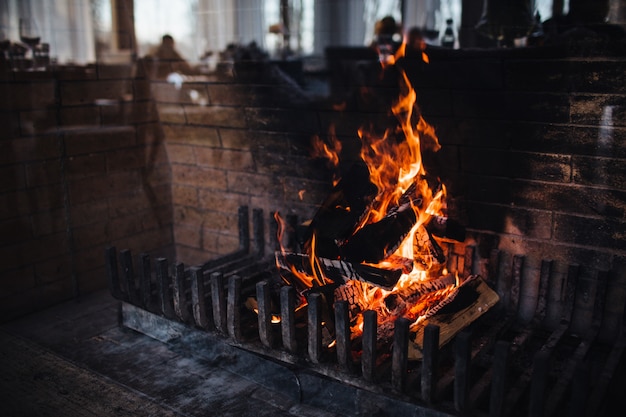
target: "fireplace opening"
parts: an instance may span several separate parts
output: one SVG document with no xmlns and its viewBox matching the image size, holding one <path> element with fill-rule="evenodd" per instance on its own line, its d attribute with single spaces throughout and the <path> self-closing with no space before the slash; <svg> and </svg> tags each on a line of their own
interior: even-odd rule
<svg viewBox="0 0 626 417">
<path fill-rule="evenodd" d="M 423 329 L 419 346 L 406 318 L 395 319 L 390 344 L 378 343 L 375 310 L 363 312 L 363 332 L 357 340 L 351 337 L 349 306 L 345 299 L 330 303 L 333 297 L 321 289 L 307 293 L 307 308 L 298 308 L 298 293 L 294 287 L 282 284 L 271 256 L 265 256 L 262 235 L 265 227 L 278 228 L 274 215 L 264 216 L 260 208 L 252 211 L 252 239 L 249 235 L 248 207 L 242 206 L 238 213 L 241 241 L 239 250 L 199 266 L 187 267 L 179 262 L 171 266 L 166 258 L 151 259 L 144 253 L 135 258 L 129 251 L 108 247 L 106 251 L 107 273 L 112 295 L 121 301 L 121 324 L 163 341 L 168 341 L 168 322 L 183 325 L 175 331 L 201 331 L 210 343 L 224 343 L 285 365 L 295 372 L 310 372 L 365 393 L 370 393 L 412 410 L 435 416 L 469 412 L 473 415 L 546 415 L 600 415 L 626 344 L 623 335 L 609 340 L 601 335 L 607 302 L 606 283 L 620 271 L 595 271 L 575 265 L 561 266 L 550 260 L 542 261 L 535 281 L 537 296 L 534 315 L 530 321 L 520 317 L 520 285 L 531 267 L 522 256 L 494 250 L 488 275 L 460 289 L 455 299 L 437 312 Z M 477 270 L 474 246 L 468 246 L 461 264 L 466 275 Z M 334 410 L 354 406 L 333 402 L 332 396 L 305 400 Z M 578 312 L 578 297 L 592 297 L 594 308 L 588 312 Z M 458 328 L 449 328 L 458 312 L 475 318 Z M 480 295 L 480 286 L 496 287 L 498 295 L 494 300 Z M 289 229 L 290 242 L 299 241 L 298 229 Z M 573 331 L 577 321 L 585 323 L 586 332 Z M 591 273 L 595 278 L 596 286 L 590 287 L 586 279 Z M 275 381 L 271 388 L 280 389 L 282 381 Z"/>
</svg>

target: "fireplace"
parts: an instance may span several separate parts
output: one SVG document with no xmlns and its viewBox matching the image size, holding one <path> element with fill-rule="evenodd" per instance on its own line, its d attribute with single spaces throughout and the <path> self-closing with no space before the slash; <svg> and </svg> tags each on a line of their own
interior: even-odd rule
<svg viewBox="0 0 626 417">
<path fill-rule="evenodd" d="M 448 210 L 467 226 L 467 239 L 445 245 L 446 269 L 463 277 L 479 276 L 478 284 L 497 295 L 480 304 L 458 302 L 455 308 L 474 307 L 479 314 L 451 334 L 445 325 L 447 309 L 417 336 L 403 319 L 396 320 L 387 350 L 376 345 L 376 318 L 370 311 L 363 313 L 363 333 L 356 349 L 351 338 L 349 303 L 329 303 L 324 293 L 308 292 L 306 309 L 298 311 L 293 287 L 276 288 L 277 273 L 272 254 L 277 250 L 275 211 L 287 212 L 287 246 L 296 254 L 306 240 L 301 225 L 314 217 L 318 204 L 331 190 L 332 170 L 308 155 L 309 138 L 333 125 L 333 133 L 352 149 L 354 132 L 368 119 L 386 116 L 367 102 L 340 95 L 347 107 L 301 99 L 307 95 L 267 62 L 235 62 L 226 76 L 210 82 L 192 80 L 179 89 L 164 82 L 152 82 L 172 162 L 177 262 L 142 254 L 136 260 L 129 250 L 107 249 L 106 262 L 111 293 L 122 302 L 122 324 L 167 341 L 167 329 L 176 322 L 175 332 L 200 330 L 212 342 L 237 347 L 305 374 L 322 378 L 335 388 L 376 396 L 384 403 L 429 415 L 452 415 L 461 411 L 482 415 L 595 415 L 600 412 L 624 350 L 624 250 L 620 233 L 623 195 L 618 164 L 622 154 L 623 110 L 613 86 L 592 76 L 593 72 L 617 71 L 619 47 L 603 49 L 601 59 L 587 49 L 548 48 L 486 51 L 431 51 L 428 65 L 408 61 L 408 77 L 417 90 L 422 113 L 436 126 L 442 149 L 423 161 L 449 188 Z M 338 68 L 353 70 L 369 59 L 361 55 L 340 55 Z M 328 395 L 306 400 L 334 409 L 339 406 Z M 333 322 L 334 345 L 328 346 L 323 323 Z M 253 202 L 251 222 L 246 204 L 235 210 L 235 202 Z M 248 145 L 242 137 L 254 135 L 255 145 Z M 379 93 L 388 94 L 388 86 L 376 84 Z M 211 105 L 192 100 L 205 95 Z"/>
<path fill-rule="evenodd" d="M 607 283 L 616 278 L 618 271 L 599 271 L 573 264 L 560 269 L 553 260 L 543 259 L 538 272 L 525 262 L 525 257 L 494 250 L 491 256 L 485 284 L 497 289 L 501 301 L 494 309 L 470 324 L 444 344 L 446 316 L 440 321 L 434 320 L 424 328 L 420 354 L 416 361 L 414 338 L 409 335 L 409 321 L 401 317 L 395 323 L 392 346 L 388 351 L 376 346 L 376 314 L 372 311 L 364 312 L 365 326 L 358 348 L 360 355 L 356 358 L 348 324 L 348 303 L 340 301 L 331 306 L 321 304 L 320 293 L 309 293 L 307 314 L 298 314 L 295 305 L 295 290 L 290 286 L 275 288 L 276 265 L 264 254 L 263 229 L 275 227 L 274 216 L 264 216 L 261 210 L 254 208 L 252 218 L 253 231 L 250 237 L 248 206 L 238 211 L 241 242 L 237 251 L 198 266 L 188 267 L 181 263 L 171 264 L 165 257 L 152 260 L 146 253 L 135 257 L 128 250 L 106 249 L 107 269 L 111 293 L 121 301 L 121 324 L 165 342 L 186 332 L 199 332 L 208 344 L 236 347 L 257 356 L 257 361 L 275 361 L 299 375 L 303 374 L 336 387 L 347 386 L 346 391 L 376 396 L 382 404 L 393 404 L 394 409 L 422 413 L 429 416 L 455 415 L 459 412 L 469 412 L 473 415 L 573 415 L 598 415 L 626 345 L 623 334 L 613 339 L 601 336 L 606 317 Z M 533 283 L 537 296 L 534 314 L 530 321 L 520 315 L 521 291 L 524 277 L 535 276 Z M 299 394 L 302 400 L 333 412 L 347 406 L 346 399 L 336 400 L 328 393 L 311 393 L 304 389 Z M 293 393 L 294 387 L 286 388 L 280 376 L 258 376 L 257 372 L 272 372 L 271 368 L 256 364 L 261 370 L 249 370 L 251 376 L 279 391 Z M 481 268 L 474 263 L 476 247 L 469 245 L 461 262 L 466 273 Z M 336 343 L 331 347 L 322 344 L 325 319 L 334 321 Z M 580 297 L 592 299 L 593 310 L 585 312 L 580 310 Z M 246 307 L 248 298 L 256 301 L 254 310 Z M 297 229 L 292 229 L 291 241 L 298 241 Z M 477 309 L 490 307 L 479 303 L 468 303 Z M 456 301 L 462 305 L 464 297 L 476 295 L 469 292 Z M 582 333 L 573 329 L 586 328 Z"/>
</svg>

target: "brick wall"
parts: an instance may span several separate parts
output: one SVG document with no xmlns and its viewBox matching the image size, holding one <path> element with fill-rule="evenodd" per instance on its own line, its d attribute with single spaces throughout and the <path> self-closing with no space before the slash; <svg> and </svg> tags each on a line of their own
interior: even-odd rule
<svg viewBox="0 0 626 417">
<path fill-rule="evenodd" d="M 524 256 L 525 272 L 522 284 L 521 316 L 530 318 L 534 311 L 535 283 L 538 278 L 542 260 L 553 260 L 558 274 L 566 275 L 569 264 L 581 266 L 580 282 L 589 292 L 577 297 L 577 308 L 592 313 L 597 270 L 623 271 L 609 281 L 609 319 L 620 321 L 623 311 L 618 303 L 611 303 L 612 299 L 623 299 L 626 291 L 626 234 L 626 188 L 624 164 L 626 157 L 626 62 L 623 53 L 574 53 L 565 49 L 540 48 L 526 50 L 478 51 L 455 52 L 433 51 L 430 64 L 413 77 L 425 116 L 436 127 L 442 147 L 433 164 L 449 186 L 453 208 L 470 232 L 466 243 L 455 248 L 462 262 L 465 244 L 477 245 L 473 264 L 483 266 L 477 272 L 487 276 L 494 249 Z"/>
<path fill-rule="evenodd" d="M 111 244 L 137 252 L 144 251 L 154 256 L 172 256 L 172 240 L 169 166 L 162 145 L 162 137 L 147 82 L 134 79 L 131 68 L 100 65 L 43 72 L 3 72 L 0 76 L 0 117 L 3 127 L 0 132 L 1 159 L 0 222 L 2 241 L 0 245 L 0 302 L 3 319 L 9 319 L 106 286 L 104 266 L 104 247 Z"/>
<path fill-rule="evenodd" d="M 623 57 L 594 57 L 558 56 L 554 50 L 532 51 L 504 51 L 497 55 L 490 53 L 471 53 L 435 56 L 416 84 L 420 92 L 420 101 L 425 114 L 436 127 L 443 147 L 438 159 L 441 173 L 449 178 L 451 194 L 457 198 L 468 226 L 476 232 L 477 244 L 491 248 L 494 243 L 515 253 L 546 255 L 565 261 L 575 261 L 597 267 L 611 267 L 615 256 L 624 256 L 626 249 L 626 240 L 620 230 L 624 230 L 626 193 L 624 169 L 626 126 L 625 110 L 626 84 L 625 61 Z"/>
<path fill-rule="evenodd" d="M 188 79 L 180 88 L 164 80 L 152 80 L 152 89 L 164 131 L 166 148 L 172 171 L 172 193 L 175 243 L 177 260 L 188 265 L 196 265 L 237 249 L 239 244 L 237 216 L 239 206 L 246 205 L 251 209 L 262 209 L 264 214 L 266 248 L 271 242 L 268 225 L 273 212 L 278 211 L 281 216 L 296 215 L 303 219 L 310 218 L 329 189 L 328 171 L 323 164 L 310 158 L 309 144 L 312 134 L 319 131 L 318 113 L 312 109 L 310 99 L 305 97 L 300 88 L 267 63 L 240 63 L 236 68 L 224 67 L 215 76 Z"/>
</svg>

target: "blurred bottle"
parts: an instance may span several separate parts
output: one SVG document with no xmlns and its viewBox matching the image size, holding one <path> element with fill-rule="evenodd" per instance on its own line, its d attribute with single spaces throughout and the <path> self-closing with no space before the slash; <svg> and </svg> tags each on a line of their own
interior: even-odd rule
<svg viewBox="0 0 626 417">
<path fill-rule="evenodd" d="M 449 17 L 446 21 L 446 26 L 441 42 L 442 46 L 448 48 L 454 48 L 455 42 L 455 35 L 453 25 L 453 19 Z"/>
</svg>

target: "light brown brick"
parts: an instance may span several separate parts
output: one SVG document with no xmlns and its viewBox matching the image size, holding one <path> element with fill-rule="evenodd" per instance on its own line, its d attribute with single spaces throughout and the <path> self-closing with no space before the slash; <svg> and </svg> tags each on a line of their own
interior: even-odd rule
<svg viewBox="0 0 626 417">
<path fill-rule="evenodd" d="M 168 143 L 166 146 L 168 158 L 172 163 L 192 164 L 196 164 L 196 148 L 192 146 L 172 143 Z"/>
<path fill-rule="evenodd" d="M 195 187 L 179 185 L 172 185 L 172 201 L 174 205 L 197 207 L 199 203 L 198 189 Z M 202 205 L 199 206 L 202 207 Z"/>
<path fill-rule="evenodd" d="M 245 196 L 237 194 L 225 193 L 217 193 L 211 190 L 201 189 L 197 190 L 198 196 L 198 207 L 208 210 L 219 211 L 226 213 L 236 213 L 239 207 L 244 204 Z"/>
<path fill-rule="evenodd" d="M 175 225 L 184 225 L 196 227 L 201 227 L 204 222 L 204 215 L 201 211 L 196 208 L 192 207 L 180 206 L 175 206 L 173 210 L 173 217 Z"/>
<path fill-rule="evenodd" d="M 184 124 L 186 123 L 185 112 L 182 105 L 160 104 L 157 107 L 157 111 L 160 121 L 164 123 L 173 123 Z"/>
<path fill-rule="evenodd" d="M 238 217 L 237 212 L 231 213 L 226 213 L 214 211 L 206 211 L 203 215 L 203 229 L 206 231 L 211 231 L 221 233 L 229 233 L 238 236 Z"/>
<path fill-rule="evenodd" d="M 220 146 L 220 140 L 217 129 L 212 127 L 181 125 L 167 125 L 163 125 L 163 131 L 167 142 L 174 142 L 192 145 L 208 146 L 215 147 Z"/>
<path fill-rule="evenodd" d="M 227 174 L 223 171 L 212 169 L 201 168 L 188 165 L 172 164 L 172 184 L 193 186 L 209 188 L 216 190 L 225 190 L 227 186 L 226 177 Z"/>
<path fill-rule="evenodd" d="M 197 148 L 195 152 L 198 165 L 206 166 L 212 168 L 237 171 L 253 171 L 255 165 L 251 152 L 208 148 Z"/>
<path fill-rule="evenodd" d="M 244 173 L 231 171 L 227 173 L 229 191 L 243 193 L 251 195 L 257 195 L 264 194 L 278 186 L 277 185 L 276 180 L 269 176 L 265 176 L 252 173 Z"/>
<path fill-rule="evenodd" d="M 174 225 L 174 239 L 177 244 L 195 248 L 201 248 L 201 227 L 196 227 L 184 224 Z"/>
<path fill-rule="evenodd" d="M 247 125 L 244 111 L 240 108 L 212 106 L 196 106 L 186 105 L 184 107 L 188 123 L 193 125 L 214 126 L 236 128 L 245 128 Z"/>
</svg>

